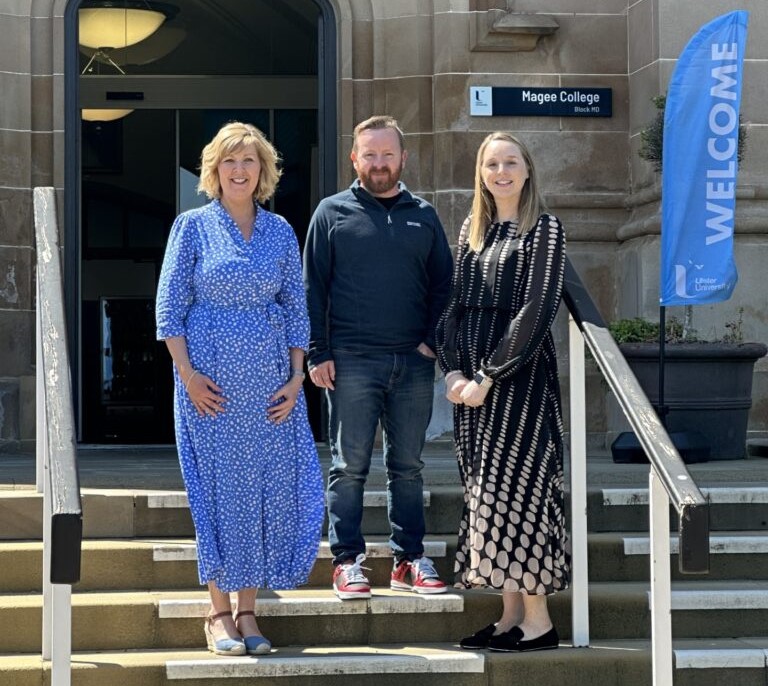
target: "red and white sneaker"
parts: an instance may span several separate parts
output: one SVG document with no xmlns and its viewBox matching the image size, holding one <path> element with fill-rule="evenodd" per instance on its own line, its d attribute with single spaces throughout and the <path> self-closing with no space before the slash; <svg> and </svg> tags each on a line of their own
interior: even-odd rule
<svg viewBox="0 0 768 686">
<path fill-rule="evenodd" d="M 340 564 L 335 567 L 333 577 L 333 586 L 335 594 L 342 600 L 357 599 L 367 599 L 371 597 L 371 588 L 370 583 L 361 570 L 366 569 L 360 565 L 367 557 L 363 554 L 359 554 L 354 563 L 350 562 Z"/>
<path fill-rule="evenodd" d="M 423 556 L 412 561 L 404 560 L 396 563 L 391 575 L 391 590 L 405 590 L 423 594 L 437 594 L 445 592 L 447 588 L 446 584 L 440 580 L 433 563 L 430 558 Z"/>
</svg>

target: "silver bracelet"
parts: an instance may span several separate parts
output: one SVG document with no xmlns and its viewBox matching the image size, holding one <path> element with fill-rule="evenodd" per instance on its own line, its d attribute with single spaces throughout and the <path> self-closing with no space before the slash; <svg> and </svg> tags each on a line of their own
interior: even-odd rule
<svg viewBox="0 0 768 686">
<path fill-rule="evenodd" d="M 196 370 L 193 370 L 193 371 L 189 376 L 186 382 L 185 383 L 185 390 L 188 391 L 189 385 L 193 377 L 200 373 Z"/>
<path fill-rule="evenodd" d="M 291 377 L 299 377 L 303 380 L 306 376 L 304 371 L 302 370 L 304 369 L 291 368 Z"/>
</svg>

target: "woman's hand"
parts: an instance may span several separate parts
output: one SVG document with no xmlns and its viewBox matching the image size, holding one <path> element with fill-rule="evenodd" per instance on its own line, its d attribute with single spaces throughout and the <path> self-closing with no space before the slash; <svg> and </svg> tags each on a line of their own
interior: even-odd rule
<svg viewBox="0 0 768 686">
<path fill-rule="evenodd" d="M 465 385 L 460 394 L 461 401 L 466 405 L 472 407 L 478 407 L 483 404 L 487 395 L 488 389 L 482 387 L 472 380 Z"/>
<path fill-rule="evenodd" d="M 462 391 L 469 382 L 469 381 L 463 374 L 456 372 L 446 377 L 446 397 L 452 404 L 462 404 L 463 402 L 461 395 Z"/>
<path fill-rule="evenodd" d="M 267 412 L 269 421 L 275 424 L 279 424 L 285 421 L 289 416 L 296 404 L 298 395 L 302 385 L 302 376 L 292 376 L 290 380 L 283 386 L 270 398 L 270 402 L 277 403 L 268 407 Z"/>
<path fill-rule="evenodd" d="M 222 389 L 217 385 L 207 376 L 194 370 L 191 375 L 187 379 L 185 384 L 188 395 L 199 415 L 202 416 L 207 415 L 213 417 L 225 411 L 223 406 L 227 399 L 221 395 Z"/>
</svg>

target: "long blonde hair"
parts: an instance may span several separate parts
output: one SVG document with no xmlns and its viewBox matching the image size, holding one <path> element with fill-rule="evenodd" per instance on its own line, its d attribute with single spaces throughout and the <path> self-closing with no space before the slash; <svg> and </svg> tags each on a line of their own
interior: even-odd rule
<svg viewBox="0 0 768 686">
<path fill-rule="evenodd" d="M 254 199 L 261 204 L 273 196 L 282 172 L 278 167 L 280 159 L 276 150 L 259 129 L 251 124 L 239 122 L 230 122 L 222 127 L 202 151 L 200 168 L 201 172 L 198 188 L 198 192 L 204 192 L 210 199 L 221 198 L 221 188 L 217 167 L 224 157 L 251 145 L 255 147 L 261 167 L 257 186 L 254 192 Z"/>
<path fill-rule="evenodd" d="M 468 241 L 470 249 L 477 252 L 482 248 L 486 231 L 496 215 L 496 206 L 493 196 L 482 181 L 481 171 L 484 154 L 489 144 L 495 141 L 505 141 L 515 144 L 520 150 L 528 172 L 528 177 L 521 190 L 518 224 L 520 235 L 524 235 L 535 226 L 541 213 L 545 210 L 544 203 L 539 190 L 535 170 L 529 150 L 518 138 L 508 132 L 498 131 L 488 135 L 481 144 L 477 152 L 474 189 L 474 195 L 471 212 Z"/>
</svg>

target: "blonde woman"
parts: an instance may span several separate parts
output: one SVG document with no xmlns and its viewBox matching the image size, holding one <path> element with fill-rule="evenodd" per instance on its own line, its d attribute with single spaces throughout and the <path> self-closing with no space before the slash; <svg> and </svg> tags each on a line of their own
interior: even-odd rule
<svg viewBox="0 0 768 686">
<path fill-rule="evenodd" d="M 177 448 L 196 533 L 200 582 L 208 587 L 212 606 L 204 626 L 208 649 L 222 655 L 270 653 L 271 645 L 258 628 L 255 611 L 257 588 L 290 589 L 306 582 L 318 550 L 323 514 L 323 494 L 320 468 L 302 390 L 304 352 L 308 344 L 309 330 L 298 245 L 292 228 L 283 218 L 259 207 L 273 195 L 280 175 L 277 152 L 256 127 L 235 121 L 224 126 L 202 152 L 199 188 L 212 200 L 208 205 L 180 214 L 171 229 L 158 288 L 156 310 L 158 339 L 165 340 L 173 361 L 175 380 L 175 424 Z M 237 594 L 237 614 L 233 617 L 230 596 Z"/>
<path fill-rule="evenodd" d="M 559 639 L 548 612 L 547 596 L 568 587 L 570 575 L 563 504 L 562 423 L 556 357 L 550 327 L 560 304 L 565 254 L 564 231 L 558 219 L 544 211 L 530 154 L 522 142 L 506 132 L 496 132 L 484 139 L 477 154 L 474 197 L 471 214 L 461 229 L 454 273 L 453 295 L 437 327 L 437 357 L 446 376 L 447 396 L 454 405 L 455 437 L 465 499 L 455 566 L 457 584 L 468 588 L 483 587 L 501 590 L 502 606 L 499 620 L 460 641 L 463 648 L 518 652 L 557 648 Z"/>
</svg>

